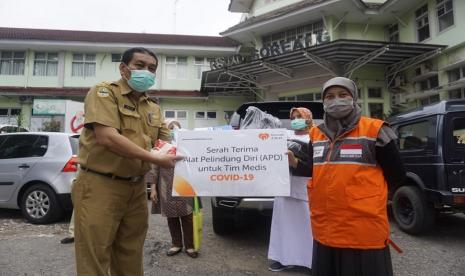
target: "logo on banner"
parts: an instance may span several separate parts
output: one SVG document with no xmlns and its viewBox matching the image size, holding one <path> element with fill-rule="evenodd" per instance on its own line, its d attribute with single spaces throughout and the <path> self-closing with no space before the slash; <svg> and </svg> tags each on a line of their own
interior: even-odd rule
<svg viewBox="0 0 465 276">
<path fill-rule="evenodd" d="M 257 136 L 262 140 L 266 140 L 269 139 L 270 135 L 267 133 L 261 133 Z"/>
<path fill-rule="evenodd" d="M 341 146 L 340 155 L 341 158 L 358 158 L 362 157 L 362 145 L 360 144 L 346 144 L 348 145 L 343 145 Z"/>
</svg>

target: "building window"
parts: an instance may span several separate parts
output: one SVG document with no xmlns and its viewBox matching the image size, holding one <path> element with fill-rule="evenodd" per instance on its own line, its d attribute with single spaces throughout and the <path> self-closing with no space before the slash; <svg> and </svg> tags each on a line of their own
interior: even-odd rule
<svg viewBox="0 0 465 276">
<path fill-rule="evenodd" d="M 199 119 L 216 120 L 217 118 L 217 112 L 215 111 L 196 111 L 195 114 L 195 119 Z"/>
<path fill-rule="evenodd" d="M 465 78 L 465 66 L 463 67 L 461 67 L 450 70 L 446 73 L 448 73 L 448 76 L 449 82 L 453 82 L 463 78 Z"/>
<path fill-rule="evenodd" d="M 25 52 L 5 51 L 0 51 L 0 75 L 24 75 L 25 63 Z"/>
<path fill-rule="evenodd" d="M 217 112 L 215 111 L 207 111 L 207 119 L 215 119 L 216 121 L 217 117 Z"/>
<path fill-rule="evenodd" d="M 0 108 L 0 124 L 7 124 L 16 125 L 17 123 L 17 118 L 21 113 L 21 109 L 19 108 Z"/>
<path fill-rule="evenodd" d="M 206 117 L 205 112 L 203 111 L 198 111 L 196 112 L 195 113 L 195 119 L 205 119 Z"/>
<path fill-rule="evenodd" d="M 200 57 L 195 57 L 194 63 L 195 67 L 196 75 L 196 79 L 201 79 L 202 77 L 202 72 L 211 70 L 210 69 L 210 61 L 214 60 L 212 58 Z"/>
<path fill-rule="evenodd" d="M 122 54 L 117 53 L 113 53 L 112 52 L 111 57 L 112 62 L 121 62 L 122 58 Z"/>
<path fill-rule="evenodd" d="M 58 72 L 58 53 L 54 53 L 36 52 L 35 54 L 33 75 L 40 76 L 57 76 Z"/>
<path fill-rule="evenodd" d="M 382 92 L 382 88 L 378 87 L 375 88 L 371 87 L 372 88 L 368 88 L 368 97 L 371 98 L 383 98 Z"/>
<path fill-rule="evenodd" d="M 168 119 L 176 119 L 183 120 L 187 119 L 187 111 L 183 110 L 165 110 L 164 113 L 165 118 Z"/>
<path fill-rule="evenodd" d="M 96 73 L 96 55 L 94 54 L 90 54 L 76 53 L 78 54 L 73 54 L 72 71 L 71 75 L 73 76 L 86 77 L 94 77 Z"/>
<path fill-rule="evenodd" d="M 449 94 L 449 99 L 461 99 L 465 98 L 465 88 L 461 88 L 459 89 L 451 90 L 447 93 Z"/>
<path fill-rule="evenodd" d="M 318 93 L 309 93 L 292 96 L 280 97 L 277 99 L 280 101 L 322 101 L 322 96 L 320 92 L 316 92 Z"/>
<path fill-rule="evenodd" d="M 429 78 L 428 78 L 419 82 L 419 85 L 420 91 L 424 91 L 432 89 L 439 86 L 438 76 L 434 76 Z"/>
<path fill-rule="evenodd" d="M 453 1 L 451 0 L 437 0 L 436 10 L 437 14 L 439 27 L 439 31 L 441 31 L 453 25 L 454 25 L 453 5 Z"/>
<path fill-rule="evenodd" d="M 428 7 L 429 6 L 425 5 L 420 8 L 420 9 L 416 10 L 415 14 L 416 16 L 417 31 L 418 41 L 420 42 L 425 40 L 429 38 L 430 36 L 429 22 L 428 13 Z"/>
<path fill-rule="evenodd" d="M 373 118 L 383 119 L 384 117 L 384 110 L 383 103 L 370 103 L 368 104 L 370 115 Z"/>
<path fill-rule="evenodd" d="M 167 56 L 165 61 L 166 70 L 166 74 L 168 79 L 188 79 L 188 68 L 187 57 L 183 57 Z"/>
<path fill-rule="evenodd" d="M 393 24 L 389 26 L 388 25 L 387 31 L 388 29 L 388 38 L 390 42 L 399 42 L 399 25 L 397 24 Z"/>
<path fill-rule="evenodd" d="M 420 99 L 420 105 L 423 106 L 435 103 L 440 101 L 440 97 L 439 94 L 435 94 L 437 95 L 433 95 L 422 99 Z"/>
<path fill-rule="evenodd" d="M 262 41 L 263 45 L 272 45 L 275 43 L 289 42 L 298 39 L 303 39 L 310 40 L 312 34 L 316 34 L 317 41 L 321 41 L 321 37 L 323 33 L 324 27 L 323 21 L 319 21 L 301 26 L 296 27 L 286 30 L 268 35 L 262 37 Z"/>
</svg>

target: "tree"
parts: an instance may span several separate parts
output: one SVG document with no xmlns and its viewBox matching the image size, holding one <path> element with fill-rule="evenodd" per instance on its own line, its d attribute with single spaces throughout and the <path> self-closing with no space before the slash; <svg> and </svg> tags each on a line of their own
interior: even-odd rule
<svg viewBox="0 0 465 276">
<path fill-rule="evenodd" d="M 21 129 L 24 128 L 25 121 L 25 117 L 22 111 L 16 116 L 16 120 L 17 124 L 16 122 L 17 127 L 16 132 L 21 132 Z"/>
<path fill-rule="evenodd" d="M 60 122 L 53 119 L 52 120 L 44 122 L 43 121 L 42 127 L 40 130 L 40 131 L 49 132 L 60 132 L 61 130 L 61 124 Z"/>
</svg>

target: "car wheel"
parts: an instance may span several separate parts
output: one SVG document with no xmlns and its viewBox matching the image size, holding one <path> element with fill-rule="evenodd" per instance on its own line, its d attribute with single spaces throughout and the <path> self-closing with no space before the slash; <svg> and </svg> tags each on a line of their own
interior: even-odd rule
<svg viewBox="0 0 465 276">
<path fill-rule="evenodd" d="M 425 200 L 425 198 L 419 188 L 412 186 L 402 186 L 395 193 L 392 201 L 393 213 L 395 219 L 400 229 L 405 232 L 411 234 L 419 234 L 429 229 L 433 226 L 435 219 L 435 211 L 433 205 Z"/>
<path fill-rule="evenodd" d="M 234 210 L 230 210 L 222 208 L 216 207 L 212 205 L 212 223 L 214 232 L 219 235 L 224 235 L 232 233 L 234 229 Z"/>
<path fill-rule="evenodd" d="M 63 208 L 59 203 L 56 196 L 55 192 L 48 186 L 44 184 L 35 184 L 28 188 L 22 197 L 20 205 L 22 213 L 28 221 L 34 224 L 45 224 L 54 222 L 62 216 L 63 212 Z"/>
</svg>

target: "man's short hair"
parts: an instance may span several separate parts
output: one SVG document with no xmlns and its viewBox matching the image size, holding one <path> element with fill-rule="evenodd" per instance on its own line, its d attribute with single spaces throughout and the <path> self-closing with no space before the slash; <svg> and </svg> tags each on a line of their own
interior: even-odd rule
<svg viewBox="0 0 465 276">
<path fill-rule="evenodd" d="M 156 55 L 151 51 L 143 47 L 136 47 L 128 49 L 123 53 L 121 60 L 121 62 L 127 65 L 128 65 L 131 60 L 132 60 L 134 53 L 137 53 L 148 54 L 153 57 L 156 61 L 156 65 L 158 68 L 158 59 Z"/>
</svg>

